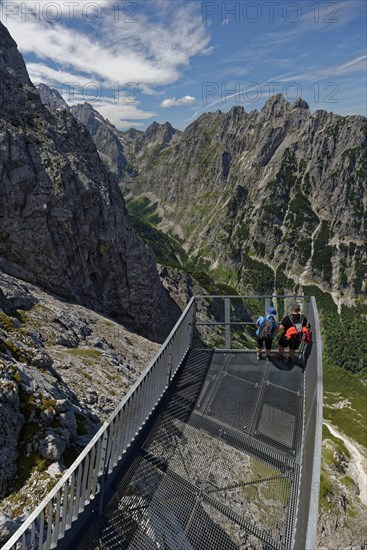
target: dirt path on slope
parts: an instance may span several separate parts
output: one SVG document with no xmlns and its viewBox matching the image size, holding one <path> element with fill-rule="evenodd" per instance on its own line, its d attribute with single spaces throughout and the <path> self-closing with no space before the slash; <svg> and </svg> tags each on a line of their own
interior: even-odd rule
<svg viewBox="0 0 367 550">
<path fill-rule="evenodd" d="M 350 453 L 351 456 L 349 466 L 350 473 L 360 490 L 359 498 L 363 504 L 367 506 L 367 458 L 358 448 L 354 441 L 340 432 L 328 422 L 324 421 L 325 424 L 333 436 L 342 440 Z"/>
</svg>

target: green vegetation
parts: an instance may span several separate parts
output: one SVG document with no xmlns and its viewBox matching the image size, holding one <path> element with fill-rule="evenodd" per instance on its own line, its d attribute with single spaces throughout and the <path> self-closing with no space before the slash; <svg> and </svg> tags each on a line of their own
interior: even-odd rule
<svg viewBox="0 0 367 550">
<path fill-rule="evenodd" d="M 242 260 L 242 269 L 240 274 L 241 286 L 247 291 L 256 293 L 260 295 L 264 294 L 268 295 L 272 293 L 274 286 L 274 272 L 267 264 L 260 262 L 253 258 L 248 248 L 244 252 L 244 256 Z"/>
<path fill-rule="evenodd" d="M 330 234 L 328 225 L 327 221 L 323 220 L 314 242 L 314 252 L 312 258 L 312 266 L 315 270 L 322 274 L 323 279 L 330 284 L 332 275 L 332 266 L 331 262 L 332 254 L 332 248 L 329 244 Z"/>
<path fill-rule="evenodd" d="M 330 509 L 334 506 L 331 502 L 331 498 L 333 495 L 335 490 L 332 479 L 327 472 L 326 468 L 322 465 L 320 481 L 320 495 L 319 497 L 320 507 L 324 509 Z"/>
<path fill-rule="evenodd" d="M 348 460 L 351 458 L 350 453 L 344 443 L 341 439 L 334 436 L 330 431 L 326 425 L 323 425 L 323 432 L 322 436 L 324 441 L 327 439 L 333 443 L 333 448 L 332 453 L 329 453 L 329 456 L 332 456 L 331 460 L 327 463 L 331 463 L 336 466 L 340 466 L 340 461 L 336 461 L 334 455 L 337 454 L 341 456 L 346 460 Z"/>
<path fill-rule="evenodd" d="M 340 316 L 330 295 L 313 286 L 305 287 L 305 292 L 316 297 L 319 311 L 323 346 L 324 386 L 324 417 L 346 434 L 367 448 L 367 328 L 365 299 L 358 299 L 354 308 L 342 307 Z"/>
<path fill-rule="evenodd" d="M 21 489 L 29 478 L 36 472 L 43 472 L 49 466 L 50 462 L 43 458 L 37 453 L 33 451 L 28 457 L 23 451 L 20 455 L 17 461 L 18 470 L 17 474 L 17 478 L 14 486 L 14 490 L 17 491 Z"/>
<path fill-rule="evenodd" d="M 13 319 L 1 311 L 0 312 L 0 326 L 6 330 L 6 331 L 10 332 L 14 330 Z"/>
<path fill-rule="evenodd" d="M 324 409 L 323 414 L 325 419 L 329 421 L 347 435 L 365 447 L 367 447 L 367 383 L 356 376 L 342 368 L 331 365 L 326 358 L 324 361 Z"/>
<path fill-rule="evenodd" d="M 310 203 L 308 199 L 299 188 L 298 188 L 294 197 L 290 203 L 286 218 L 286 225 L 287 229 L 283 240 L 290 244 L 290 249 L 296 251 L 301 263 L 305 263 L 310 258 L 312 249 L 311 246 L 312 241 L 310 236 L 319 223 L 319 219 L 313 211 Z"/>
<path fill-rule="evenodd" d="M 307 197 L 304 195 L 299 188 L 289 205 L 289 210 L 288 214 L 291 218 L 290 220 L 292 224 L 295 229 L 300 229 L 303 225 L 310 224 L 311 228 L 316 227 L 319 222 L 319 219 L 312 209 L 311 204 Z"/>
<path fill-rule="evenodd" d="M 180 268 L 184 268 L 188 269 L 193 266 L 193 262 L 189 258 L 186 252 L 178 241 L 172 237 L 160 231 L 148 222 L 134 217 L 132 219 L 135 228 L 146 244 L 150 246 L 156 256 L 157 262 L 170 267 Z"/>
<path fill-rule="evenodd" d="M 316 297 L 321 320 L 321 324 L 324 352 L 324 364 L 329 366 L 342 367 L 347 371 L 354 373 L 360 373 L 360 377 L 367 376 L 367 335 L 366 306 L 365 299 L 361 298 L 356 300 L 356 305 L 350 308 L 342 305 L 340 317 L 337 308 L 330 295 L 321 291 L 318 287 L 312 286 L 305 286 L 305 293 Z"/>
<path fill-rule="evenodd" d="M 283 219 L 287 208 L 289 194 L 291 189 L 298 182 L 298 168 L 294 152 L 287 148 L 284 153 L 282 163 L 275 179 L 268 183 L 269 193 L 267 200 L 264 202 L 263 209 L 267 215 L 264 219 L 267 219 L 269 227 L 273 227 L 276 223 L 277 218 Z"/>
<path fill-rule="evenodd" d="M 158 205 L 157 203 L 151 204 L 147 197 L 138 197 L 140 198 L 128 199 L 126 201 L 126 206 L 131 217 L 135 219 L 142 220 L 156 226 L 161 220 L 156 211 Z"/>
<path fill-rule="evenodd" d="M 18 475 L 15 490 L 20 489 L 31 475 L 36 472 L 41 472 L 47 468 L 50 462 L 40 456 L 37 452 L 33 452 L 28 456 L 26 452 L 28 444 L 41 439 L 44 437 L 44 428 L 41 428 L 38 422 L 42 413 L 50 413 L 54 412 L 56 405 L 56 400 L 42 395 L 28 394 L 23 387 L 15 371 L 12 378 L 18 382 L 18 387 L 21 411 L 25 418 L 25 422 L 22 428 L 19 439 L 19 457 L 17 461 Z M 51 427 L 55 425 L 55 421 L 52 414 L 51 414 L 48 426 Z"/>
</svg>

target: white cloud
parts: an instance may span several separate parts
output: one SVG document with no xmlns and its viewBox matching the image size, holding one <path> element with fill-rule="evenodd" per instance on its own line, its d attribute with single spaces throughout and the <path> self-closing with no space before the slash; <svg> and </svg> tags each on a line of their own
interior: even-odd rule
<svg viewBox="0 0 367 550">
<path fill-rule="evenodd" d="M 173 12 L 167 25 L 149 19 L 142 13 L 137 14 L 138 22 L 134 23 L 114 20 L 115 13 L 111 10 L 107 11 L 97 27 L 98 32 L 92 33 L 87 28 L 83 32 L 83 25 L 76 28 L 66 25 L 67 21 L 59 21 L 53 24 L 41 18 L 40 23 L 30 17 L 23 22 L 20 17 L 8 17 L 6 24 L 22 53 L 35 55 L 44 64 L 56 63 L 62 71 L 82 73 L 101 80 L 118 81 L 120 85 L 130 82 L 135 82 L 149 86 L 160 86 L 174 83 L 180 76 L 180 68 L 188 65 L 192 56 L 211 53 L 208 49 L 210 37 L 202 21 L 197 15 L 195 5 L 179 5 Z"/>
<path fill-rule="evenodd" d="M 329 66 L 329 67 L 312 66 L 305 68 L 304 72 L 300 73 L 288 73 L 290 78 L 283 78 L 279 77 L 278 80 L 282 82 L 293 81 L 301 82 L 307 80 L 313 80 L 317 78 L 321 79 L 324 78 L 332 78 L 360 74 L 365 75 L 367 70 L 367 55 L 359 56 L 340 65 Z"/>
<path fill-rule="evenodd" d="M 356 72 L 366 73 L 367 65 L 367 55 L 363 55 L 351 60 L 348 62 L 340 66 L 335 68 L 336 74 L 350 74 Z"/>
<path fill-rule="evenodd" d="M 16 42 L 21 53 L 31 56 L 32 62 L 27 65 L 33 83 L 44 82 L 64 95 L 67 102 L 73 104 L 79 97 L 82 101 L 105 100 L 115 88 L 120 90 L 118 102 L 95 106 L 115 124 L 121 128 L 121 120 L 142 120 L 156 115 L 152 112 L 142 110 L 136 96 L 130 97 L 130 84 L 141 93 L 158 96 L 165 92 L 158 88 L 177 82 L 182 74 L 182 70 L 189 65 L 192 57 L 211 54 L 209 31 L 200 18 L 200 10 L 196 4 L 177 1 L 163 14 L 165 3 L 161 4 L 162 17 L 148 16 L 149 11 L 136 4 L 138 11 L 135 15 L 136 22 L 132 21 L 131 9 L 125 13 L 125 4 L 119 3 L 120 11 L 116 13 L 116 2 L 90 2 L 102 6 L 102 17 L 95 25 L 89 24 L 88 16 L 92 18 L 97 11 L 83 12 L 83 2 L 75 2 L 74 20 L 78 19 L 79 24 L 74 26 L 70 20 L 69 3 L 59 0 L 48 3 L 62 9 L 62 17 L 51 23 L 52 14 L 59 10 L 50 8 L 48 21 L 42 12 L 42 2 L 29 1 L 26 5 L 28 14 L 22 21 L 21 13 L 23 2 L 16 0 L 13 16 L 8 12 L 5 23 Z M 38 20 L 28 11 L 36 9 L 41 4 L 41 15 Z M 93 83 L 103 89 L 102 98 L 98 98 L 96 90 L 93 97 Z M 74 91 L 70 89 L 70 82 L 75 85 Z M 150 6 L 157 7 L 152 1 Z"/>
<path fill-rule="evenodd" d="M 68 84 L 73 83 L 82 87 L 88 85 L 91 81 L 91 79 L 87 78 L 82 75 L 60 70 L 54 69 L 43 63 L 28 63 L 27 68 L 30 78 L 34 84 L 43 83 L 56 88 L 65 90 Z"/>
<path fill-rule="evenodd" d="M 54 0 L 47 2 L 44 0 L 27 0 L 27 3 L 22 0 L 12 0 L 8 2 L 4 0 L 0 8 L 3 23 L 7 26 L 9 19 L 18 19 L 23 22 L 31 21 L 53 23 L 61 21 L 66 21 L 70 23 L 78 19 L 82 19 L 89 24 L 98 24 L 109 10 L 113 9 L 116 4 L 115 0 L 108 0 L 89 2 L 85 2 L 78 0 Z M 118 11 L 115 6 L 115 18 L 119 15 Z"/>
<path fill-rule="evenodd" d="M 107 119 L 119 129 L 121 130 L 132 127 L 132 120 L 134 122 L 134 126 L 142 126 L 144 123 L 136 123 L 135 121 L 140 121 L 150 119 L 156 116 L 157 112 L 151 112 L 143 111 L 134 106 L 122 103 L 117 105 L 109 103 L 100 104 L 96 103 L 92 106 L 101 113 L 103 117 Z"/>
<path fill-rule="evenodd" d="M 170 98 L 166 99 L 161 102 L 161 107 L 165 108 L 169 108 L 174 106 L 191 105 L 196 102 L 195 97 L 187 95 L 178 99 L 174 98 Z"/>
</svg>

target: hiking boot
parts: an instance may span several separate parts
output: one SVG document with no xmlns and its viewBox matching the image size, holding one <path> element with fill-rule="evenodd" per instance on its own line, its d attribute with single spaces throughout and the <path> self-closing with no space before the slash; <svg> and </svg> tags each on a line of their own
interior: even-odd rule
<svg viewBox="0 0 367 550">
<path fill-rule="evenodd" d="M 256 356 L 256 357 L 258 361 L 262 359 L 262 357 L 261 353 L 257 353 Z"/>
<path fill-rule="evenodd" d="M 285 359 L 284 355 L 283 355 L 279 353 L 277 353 L 276 357 L 281 360 L 284 360 Z"/>
<path fill-rule="evenodd" d="M 293 358 L 288 357 L 286 360 L 286 361 L 288 364 L 293 363 Z"/>
</svg>

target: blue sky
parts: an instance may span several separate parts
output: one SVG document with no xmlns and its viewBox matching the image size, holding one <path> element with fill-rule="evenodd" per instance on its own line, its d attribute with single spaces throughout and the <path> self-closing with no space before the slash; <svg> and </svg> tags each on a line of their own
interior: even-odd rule
<svg viewBox="0 0 367 550">
<path fill-rule="evenodd" d="M 144 129 L 155 120 L 162 123 L 167 120 L 181 130 L 202 113 L 219 109 L 225 112 L 235 105 L 243 105 L 246 110 L 261 109 L 270 96 L 280 92 L 291 102 L 300 96 L 308 102 L 312 110 L 321 109 L 345 115 L 355 114 L 366 115 L 367 4 L 364 0 L 316 1 L 300 0 L 296 2 L 277 0 L 232 1 L 148 0 L 134 2 L 114 0 L 26 0 L 1 0 L 0 17 L 11 33 L 25 59 L 32 81 L 36 84 L 42 82 L 58 89 L 69 104 L 88 101 L 121 130 L 133 127 Z"/>
</svg>

